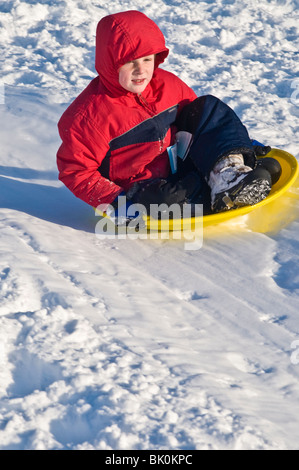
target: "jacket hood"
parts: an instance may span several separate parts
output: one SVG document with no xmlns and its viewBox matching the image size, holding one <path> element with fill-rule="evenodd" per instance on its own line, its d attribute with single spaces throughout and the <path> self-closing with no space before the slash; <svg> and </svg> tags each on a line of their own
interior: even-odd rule
<svg viewBox="0 0 299 470">
<path fill-rule="evenodd" d="M 127 93 L 121 86 L 118 79 L 119 68 L 127 62 L 149 55 L 156 54 L 155 69 L 165 60 L 170 50 L 165 45 L 165 39 L 161 31 L 155 23 L 144 14 L 138 11 L 132 10 L 106 16 L 100 20 L 97 27 L 96 38 L 95 67 L 105 88 L 114 96 L 118 96 Z"/>
</svg>

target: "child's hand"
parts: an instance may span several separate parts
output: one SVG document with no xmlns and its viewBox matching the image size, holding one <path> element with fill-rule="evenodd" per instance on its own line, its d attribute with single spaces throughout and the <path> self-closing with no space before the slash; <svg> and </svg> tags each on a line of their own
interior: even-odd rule
<svg viewBox="0 0 299 470">
<path fill-rule="evenodd" d="M 168 181 L 164 179 L 154 180 L 143 186 L 141 188 L 133 197 L 133 201 L 144 206 L 149 215 L 151 204 L 165 204 L 169 206 L 173 204 L 177 204 L 181 205 L 187 202 L 200 190 L 202 184 L 198 175 L 194 171 L 180 180 L 173 182 Z"/>
<path fill-rule="evenodd" d="M 256 140 L 252 139 L 251 142 L 252 143 L 254 152 L 256 156 L 264 156 L 268 154 L 271 151 L 271 147 L 263 144 Z"/>
<path fill-rule="evenodd" d="M 143 213 L 132 201 L 124 191 L 107 207 L 106 211 L 105 211 L 109 218 L 117 227 L 126 226 L 133 220 L 138 222 L 140 227 L 143 222 L 142 217 Z"/>
<path fill-rule="evenodd" d="M 268 154 L 271 150 L 271 148 L 270 146 L 254 145 L 253 148 L 256 156 L 264 156 Z"/>
</svg>

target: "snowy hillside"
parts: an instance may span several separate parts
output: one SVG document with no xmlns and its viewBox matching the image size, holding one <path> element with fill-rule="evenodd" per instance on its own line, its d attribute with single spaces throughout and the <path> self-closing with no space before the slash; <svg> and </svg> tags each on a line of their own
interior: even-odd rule
<svg viewBox="0 0 299 470">
<path fill-rule="evenodd" d="M 139 9 L 157 22 L 165 35 L 170 54 L 164 67 L 180 76 L 200 95 L 212 93 L 233 107 L 246 125 L 253 138 L 299 156 L 299 75 L 298 46 L 299 18 L 297 0 L 156 0 L 105 1 L 101 0 L 2 0 L 0 7 L 1 70 L 0 75 L 0 227 L 0 449 L 109 449 L 299 449 L 299 210 L 298 191 L 293 191 L 295 219 L 278 233 L 258 233 L 246 227 L 208 234 L 199 250 L 186 250 L 181 240 L 162 240 L 98 239 L 95 234 L 96 218 L 91 208 L 73 196 L 57 179 L 56 152 L 60 143 L 56 123 L 66 107 L 94 76 L 94 48 L 96 24 L 104 15 L 130 9 Z"/>
</svg>

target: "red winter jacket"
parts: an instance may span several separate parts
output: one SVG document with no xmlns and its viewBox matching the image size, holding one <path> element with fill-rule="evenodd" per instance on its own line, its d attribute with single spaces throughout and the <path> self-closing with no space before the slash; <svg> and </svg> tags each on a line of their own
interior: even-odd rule
<svg viewBox="0 0 299 470">
<path fill-rule="evenodd" d="M 168 55 L 163 35 L 155 23 L 142 13 L 135 10 L 106 16 L 98 23 L 96 41 L 96 68 L 98 75 L 65 111 L 60 120 L 58 126 L 62 143 L 57 154 L 57 163 L 59 171 L 59 178 L 76 196 L 95 207 L 101 204 L 110 204 L 121 191 L 128 190 L 134 182 L 155 177 L 166 177 L 169 173 L 169 162 L 167 148 L 174 140 L 173 124 L 180 109 L 185 105 L 197 97 L 189 87 L 173 74 L 158 68 Z M 127 62 L 152 54 L 157 54 L 153 78 L 141 95 L 126 91 L 118 82 L 118 69 Z"/>
</svg>

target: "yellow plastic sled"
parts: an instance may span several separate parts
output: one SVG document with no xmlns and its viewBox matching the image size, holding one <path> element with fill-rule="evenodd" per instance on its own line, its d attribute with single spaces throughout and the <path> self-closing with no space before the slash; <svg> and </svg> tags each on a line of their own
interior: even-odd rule
<svg viewBox="0 0 299 470">
<path fill-rule="evenodd" d="M 155 239 L 154 233 L 161 235 L 161 238 L 180 238 L 188 237 L 191 232 L 194 236 L 198 233 L 202 234 L 206 236 L 221 235 L 232 230 L 244 229 L 262 233 L 277 232 L 294 220 L 299 219 L 299 179 L 298 175 L 299 169 L 298 162 L 296 158 L 288 152 L 274 148 L 265 156 L 275 158 L 280 164 L 282 169 L 282 173 L 279 179 L 273 186 L 267 198 L 255 205 L 251 206 L 246 206 L 218 213 L 195 217 L 173 218 L 168 218 L 164 220 L 156 219 L 150 216 L 144 216 L 144 226 L 141 233 L 151 233 Z M 95 214 L 105 218 L 108 224 L 110 217 L 96 208 Z M 115 231 L 115 226 L 111 222 L 111 229 Z"/>
<path fill-rule="evenodd" d="M 295 199 L 298 199 L 298 180 L 293 192 L 288 191 L 297 181 L 299 167 L 296 158 L 288 152 L 278 149 L 273 149 L 265 156 L 275 158 L 280 163 L 282 170 L 282 174 L 278 181 L 274 184 L 268 197 L 253 206 L 245 206 L 240 208 L 213 214 L 197 217 L 173 219 L 169 220 L 159 220 L 148 216 L 145 220 L 147 230 L 161 232 L 166 231 L 170 232 L 181 231 L 188 227 L 193 231 L 198 227 L 208 227 L 229 222 L 233 222 L 242 216 L 251 215 L 246 218 L 246 223 L 249 228 L 255 231 L 264 232 L 274 230 L 285 225 L 298 216 L 298 208 L 294 209 L 294 204 L 290 203 Z M 283 198 L 284 194 L 288 197 Z"/>
</svg>

